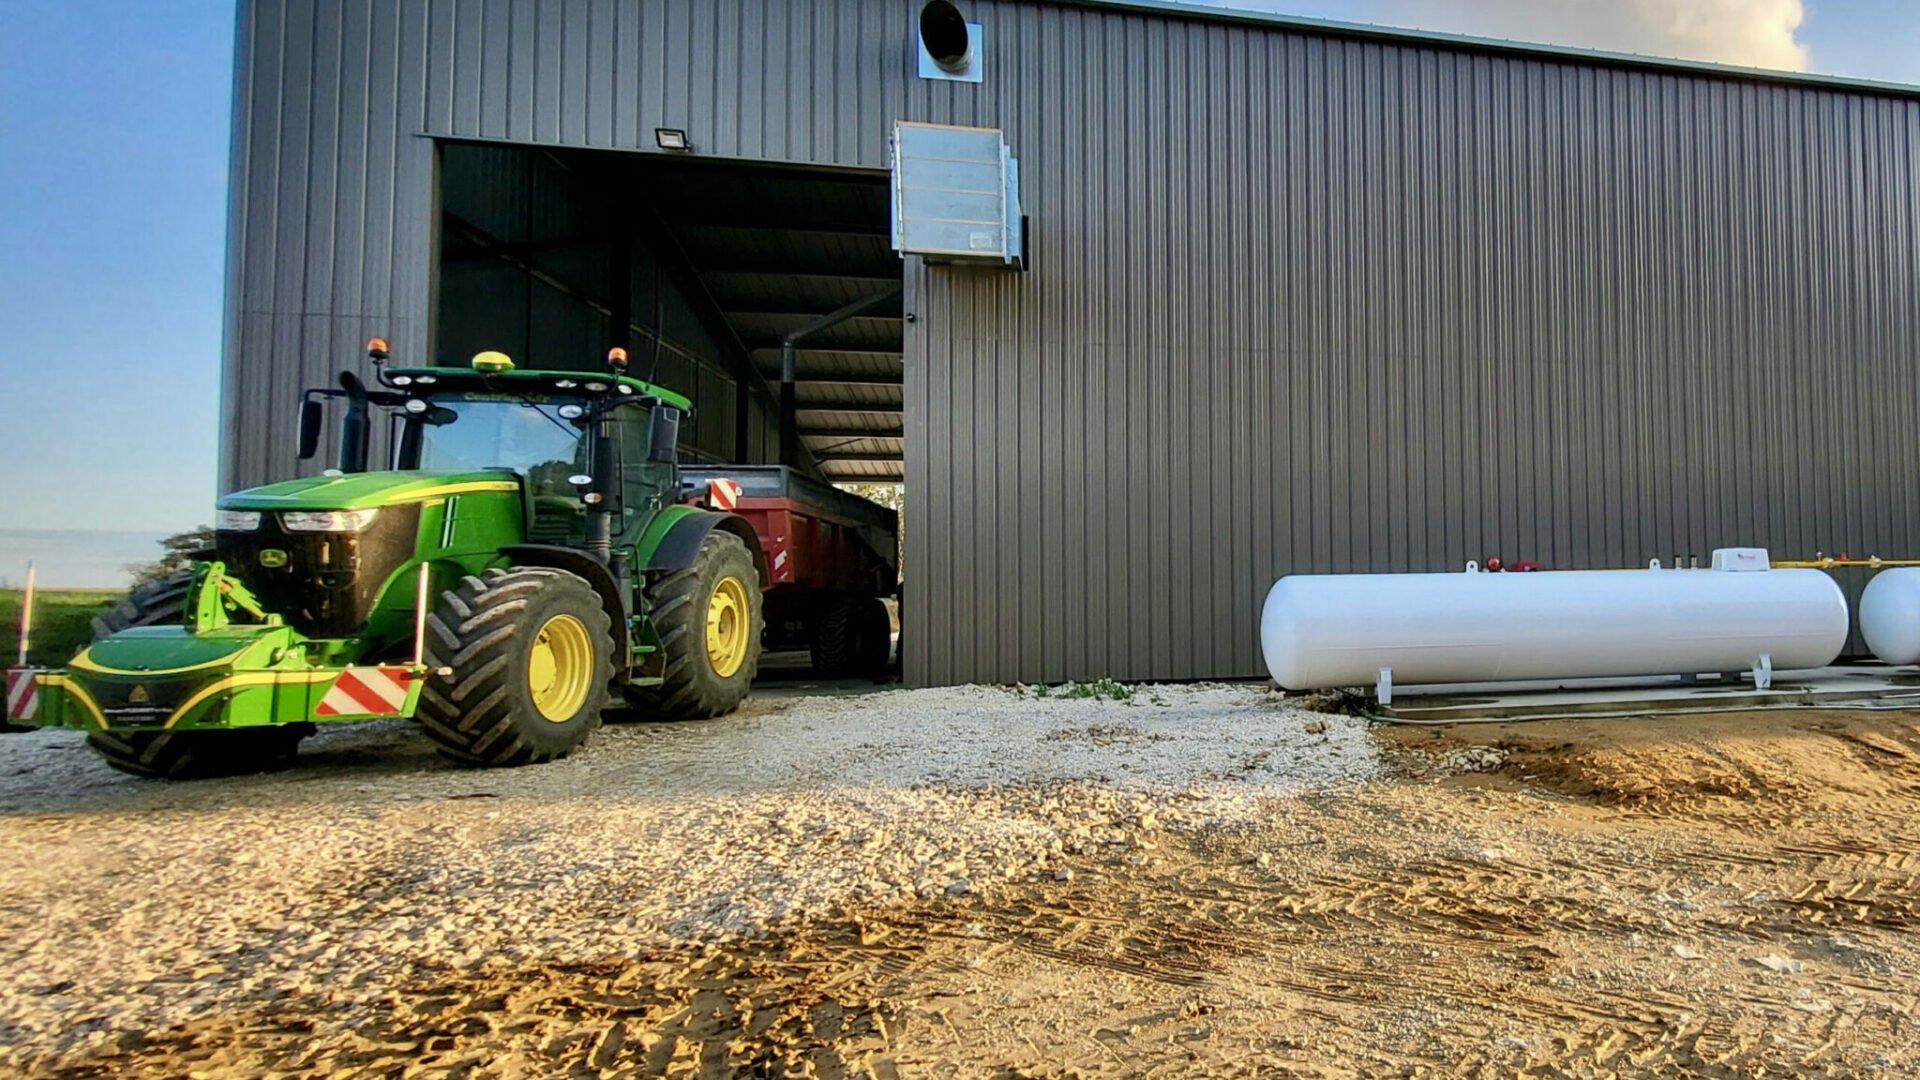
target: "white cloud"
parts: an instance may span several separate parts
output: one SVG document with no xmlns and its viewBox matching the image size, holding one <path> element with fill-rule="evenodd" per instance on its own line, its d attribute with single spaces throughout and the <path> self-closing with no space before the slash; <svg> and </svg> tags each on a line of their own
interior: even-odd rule
<svg viewBox="0 0 1920 1080">
<path fill-rule="evenodd" d="M 1808 63 L 1807 48 L 1795 38 L 1804 16 L 1802 0 L 1370 0 L 1351 3 L 1349 17 L 1374 23 L 1508 39 L 1784 70 L 1804 70 Z"/>
</svg>

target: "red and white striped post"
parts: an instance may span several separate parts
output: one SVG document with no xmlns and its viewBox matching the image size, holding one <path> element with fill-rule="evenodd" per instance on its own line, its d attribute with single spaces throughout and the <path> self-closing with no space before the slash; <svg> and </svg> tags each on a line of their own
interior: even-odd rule
<svg viewBox="0 0 1920 1080">
<path fill-rule="evenodd" d="M 6 672 L 5 687 L 5 717 L 9 720 L 32 721 L 37 713 L 38 680 L 36 671 L 28 666 L 33 601 L 35 594 L 36 569 L 30 561 L 23 595 L 18 638 L 17 664 Z"/>
<path fill-rule="evenodd" d="M 26 667 L 28 659 L 32 611 L 35 592 L 36 570 L 35 564 L 30 561 L 28 566 L 20 620 L 18 639 L 18 666 Z"/>
</svg>

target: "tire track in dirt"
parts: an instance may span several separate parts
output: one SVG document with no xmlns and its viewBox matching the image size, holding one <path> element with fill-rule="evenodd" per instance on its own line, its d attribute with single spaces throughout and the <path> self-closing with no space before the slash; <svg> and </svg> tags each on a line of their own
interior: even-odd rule
<svg viewBox="0 0 1920 1080">
<path fill-rule="evenodd" d="M 1822 714 L 1795 721 L 1716 722 L 1674 733 L 1593 724 L 1498 734 L 1508 759 L 1499 773 L 1404 782 L 1272 803 L 1257 825 L 1146 842 L 1073 861 L 1066 880 L 1030 883 L 986 897 L 911 902 L 854 917 L 806 919 L 773 936 L 566 964 L 438 966 L 424 962 L 394 974 L 393 991 L 374 1008 L 343 1012 L 322 998 L 285 1000 L 136 1038 L 86 1060 L 45 1063 L 42 1074 L 72 1076 L 363 1072 L 441 1075 L 1123 1076 L 1850 1077 L 1920 1075 L 1920 1005 L 1910 973 L 1920 967 L 1919 735 L 1911 718 Z"/>
</svg>

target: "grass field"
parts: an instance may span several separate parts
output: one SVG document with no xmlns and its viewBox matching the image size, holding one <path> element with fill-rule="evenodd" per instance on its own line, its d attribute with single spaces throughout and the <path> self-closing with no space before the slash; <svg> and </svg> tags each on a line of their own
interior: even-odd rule
<svg viewBox="0 0 1920 1080">
<path fill-rule="evenodd" d="M 36 666 L 63 666 L 91 636 L 90 619 L 107 603 L 121 594 L 116 590 L 44 589 L 36 592 L 29 661 Z M 4 630 L 4 658 L 0 666 L 11 665 L 15 660 L 22 591 L 18 589 L 0 590 L 0 629 Z"/>
</svg>

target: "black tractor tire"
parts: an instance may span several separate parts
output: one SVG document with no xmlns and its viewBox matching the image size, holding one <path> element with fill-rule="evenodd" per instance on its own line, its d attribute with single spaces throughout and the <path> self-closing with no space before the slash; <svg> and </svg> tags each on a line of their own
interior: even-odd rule
<svg viewBox="0 0 1920 1080">
<path fill-rule="evenodd" d="M 173 731 L 110 731 L 89 733 L 87 743 L 111 768 L 133 775 L 153 779 L 183 780 L 225 777 L 274 770 L 291 762 L 301 741 L 315 729 L 312 724 L 303 723 L 270 727 Z M 127 628 L 179 624 L 185 621 L 184 601 L 193 577 L 189 572 L 139 586 L 91 619 L 95 641 Z"/>
<path fill-rule="evenodd" d="M 315 729 L 309 722 L 281 726 L 177 731 L 120 732 L 110 731 L 89 733 L 87 743 L 110 767 L 122 772 L 149 779 L 186 780 L 225 777 L 270 771 L 286 766 L 293 760 L 299 743 Z"/>
<path fill-rule="evenodd" d="M 565 571 L 538 567 L 515 567 L 465 577 L 456 588 L 445 592 L 427 620 L 425 660 L 430 672 L 419 701 L 418 720 L 447 756 L 466 763 L 489 766 L 515 766 L 561 759 L 585 742 L 602 721 L 613 677 L 611 622 L 598 594 L 586 580 Z M 536 646 L 563 669 L 584 671 L 585 693 L 572 708 L 563 700 L 549 705 L 566 713 L 550 719 L 537 704 L 534 665 Z M 561 639 L 568 639 L 591 654 L 561 662 Z"/>
<path fill-rule="evenodd" d="M 814 619 L 810 636 L 810 652 L 815 675 L 821 679 L 883 678 L 888 674 L 891 656 L 891 622 L 883 602 L 877 597 L 842 596 L 828 599 Z"/>
<path fill-rule="evenodd" d="M 97 640 L 122 630 L 134 627 L 182 624 L 185 620 L 185 599 L 193 578 L 190 572 L 148 583 L 137 587 L 92 618 L 91 623 L 93 638 Z"/>
<path fill-rule="evenodd" d="M 764 632 L 763 601 L 756 564 L 742 539 L 732 533 L 715 528 L 704 539 L 691 568 L 659 574 L 646 587 L 649 612 L 664 653 L 661 685 L 629 689 L 627 699 L 638 714 L 654 720 L 685 720 L 713 718 L 732 712 L 749 693 L 760 662 Z M 730 577 L 743 585 L 749 618 L 745 657 L 731 675 L 723 676 L 716 671 L 707 650 L 707 617 L 717 588 Z"/>
</svg>

